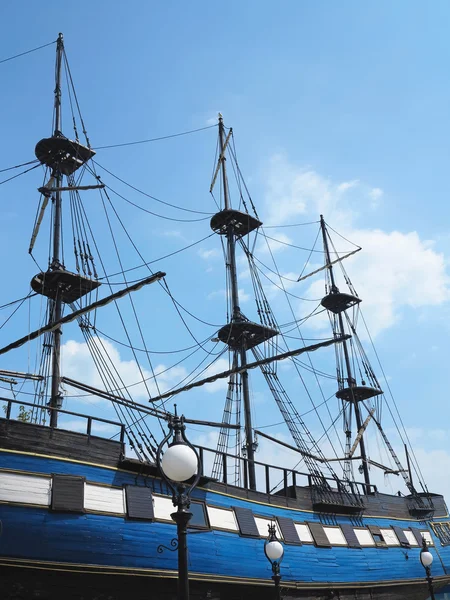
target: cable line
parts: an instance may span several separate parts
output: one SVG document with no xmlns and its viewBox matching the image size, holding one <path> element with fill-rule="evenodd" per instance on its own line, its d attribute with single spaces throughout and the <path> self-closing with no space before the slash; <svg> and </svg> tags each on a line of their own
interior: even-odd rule
<svg viewBox="0 0 450 600">
<path fill-rule="evenodd" d="M 31 53 L 41 49 L 47 47 L 56 43 L 56 40 L 40 46 L 24 52 L 18 54 L 7 58 L 2 60 L 0 60 L 0 64 L 10 61 L 17 58 Z"/>
<path fill-rule="evenodd" d="M 207 126 L 174 134 L 136 141 L 124 143 L 110 145 L 100 146 L 93 148 L 96 150 L 114 148 L 134 145 L 146 143 L 168 139 L 182 136 L 217 127 L 217 123 L 213 125 Z"/>
<path fill-rule="evenodd" d="M 125 185 L 145 196 L 162 204 L 187 212 L 212 216 L 214 213 L 199 211 L 178 206 L 167 202 L 157 198 L 143 191 L 122 179 L 107 169 L 96 161 L 92 160 L 96 165 L 105 171 L 110 175 Z"/>
<path fill-rule="evenodd" d="M 10 177 L 2 181 L 0 181 L 0 185 L 8 182 L 24 174 L 28 173 L 28 172 L 37 168 L 41 166 L 41 164 L 39 163 L 20 173 Z"/>
</svg>

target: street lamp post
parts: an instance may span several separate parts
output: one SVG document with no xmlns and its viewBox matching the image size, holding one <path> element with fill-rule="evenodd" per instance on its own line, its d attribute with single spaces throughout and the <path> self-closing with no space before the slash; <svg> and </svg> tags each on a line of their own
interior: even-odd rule
<svg viewBox="0 0 450 600">
<path fill-rule="evenodd" d="M 172 492 L 172 501 L 177 510 L 170 515 L 177 525 L 178 557 L 178 600 L 189 600 L 188 559 L 187 534 L 187 526 L 192 516 L 189 510 L 190 504 L 190 495 L 200 479 L 200 461 L 198 453 L 186 437 L 185 432 L 184 416 L 177 416 L 175 404 L 175 415 L 169 417 L 168 423 L 169 431 L 157 449 L 156 460 L 161 476 Z M 168 442 L 172 438 L 167 449 L 163 452 L 164 445 Z"/>
<path fill-rule="evenodd" d="M 269 536 L 265 542 L 264 547 L 264 552 L 272 567 L 272 576 L 275 586 L 275 600 L 281 600 L 280 582 L 281 578 L 280 571 L 280 564 L 284 555 L 284 549 L 282 544 L 278 540 L 276 536 L 276 529 L 274 524 L 268 525 L 269 532 Z"/>
<path fill-rule="evenodd" d="M 424 537 L 422 539 L 422 548 L 420 554 L 420 561 L 426 572 L 426 577 L 430 594 L 431 600 L 435 600 L 433 585 L 433 581 L 431 575 L 431 565 L 433 561 L 433 555 L 429 552 L 428 548 L 427 543 Z"/>
</svg>

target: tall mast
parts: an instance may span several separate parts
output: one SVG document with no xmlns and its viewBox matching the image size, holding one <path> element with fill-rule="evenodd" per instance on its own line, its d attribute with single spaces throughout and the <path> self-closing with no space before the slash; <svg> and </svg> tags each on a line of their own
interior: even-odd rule
<svg viewBox="0 0 450 600">
<path fill-rule="evenodd" d="M 331 286 L 330 294 L 338 294 L 339 290 L 336 285 L 330 253 L 326 227 L 323 215 L 320 215 L 320 223 L 325 253 L 326 262 L 330 276 Z M 353 376 L 352 369 L 347 342 L 344 337 L 342 344 L 347 377 L 346 377 L 348 386 L 351 390 L 356 387 L 356 381 Z M 359 442 L 361 454 L 364 478 L 368 494 L 370 491 L 370 479 L 368 467 L 367 458 L 363 433 L 361 433 L 361 437 Z M 354 393 L 350 394 L 350 401 L 354 409 L 358 432 L 362 432 L 362 428 L 363 424 L 358 402 Z M 339 332 L 342 336 L 345 334 L 344 323 L 342 315 L 342 311 L 337 312 L 339 328 Z"/>
<path fill-rule="evenodd" d="M 245 445 L 248 461 L 249 486 L 251 490 L 256 490 L 256 480 L 254 458 L 255 460 L 255 446 L 253 434 L 248 375 L 247 369 L 241 372 L 242 393 L 244 405 L 245 427 L 246 440 Z M 230 270 L 231 297 L 232 303 L 232 324 L 243 320 L 240 308 L 236 262 L 235 246 L 236 238 L 234 222 L 231 220 L 227 225 L 226 232 L 228 255 L 228 266 Z M 224 206 L 225 210 L 229 210 L 230 206 L 227 177 L 226 173 L 225 142 L 225 133 L 222 115 L 219 115 L 219 136 L 222 178 L 224 198 Z M 247 349 L 244 335 L 241 341 L 240 348 L 234 351 L 239 354 L 240 360 L 240 366 L 245 368 L 247 364 Z"/>
<path fill-rule="evenodd" d="M 63 176 L 60 169 L 57 165 L 53 170 L 52 175 L 55 181 L 56 192 L 54 192 L 54 208 L 52 262 L 50 266 L 50 270 L 59 270 L 61 265 L 61 191 Z M 61 336 L 62 332 L 60 327 L 53 332 L 52 348 L 53 352 L 52 357 L 52 375 L 50 408 L 60 408 L 62 404 L 62 395 L 60 389 L 60 378 Z M 53 136 L 57 137 L 61 135 L 61 76 L 62 58 L 64 47 L 63 36 L 60 32 L 57 41 L 55 96 L 54 100 L 55 114 L 54 129 Z M 61 294 L 57 292 L 53 304 L 53 310 L 51 318 L 54 322 L 59 321 L 62 315 L 62 299 Z M 51 410 L 50 420 L 50 424 L 53 428 L 57 426 L 58 414 L 56 410 Z"/>
</svg>

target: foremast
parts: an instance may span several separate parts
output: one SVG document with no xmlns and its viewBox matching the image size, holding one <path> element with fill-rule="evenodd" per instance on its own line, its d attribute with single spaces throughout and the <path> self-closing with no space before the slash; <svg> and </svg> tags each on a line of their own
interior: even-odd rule
<svg viewBox="0 0 450 600">
<path fill-rule="evenodd" d="M 62 404 L 61 381 L 60 364 L 61 360 L 61 341 L 62 329 L 59 327 L 52 332 L 52 344 L 51 393 L 49 405 L 51 409 L 50 412 L 50 427 L 57 427 L 58 414 L 57 410 L 53 410 L 61 408 Z M 61 269 L 61 190 L 63 178 L 59 165 L 56 166 L 52 173 L 55 183 L 53 225 L 53 243 L 52 260 L 49 269 L 53 271 Z M 61 135 L 61 73 L 64 45 L 62 32 L 58 34 L 57 44 L 55 94 L 55 105 L 54 128 L 53 137 Z M 51 314 L 53 322 L 58 322 L 62 316 L 62 299 L 60 290 L 57 290 L 54 300 L 52 301 L 53 307 Z"/>
<path fill-rule="evenodd" d="M 364 431 L 362 418 L 357 395 L 354 390 L 357 386 L 356 380 L 353 375 L 347 340 L 343 339 L 342 344 L 346 373 L 347 388 L 348 392 L 343 402 L 350 402 L 353 408 L 358 432 L 362 469 L 367 493 L 369 493 L 371 484 L 364 438 Z M 340 296 L 344 296 L 340 292 L 336 284 L 330 252 L 326 227 L 323 215 L 320 215 L 320 224 L 325 254 L 325 258 L 331 284 L 329 292 L 329 295 L 335 300 Z M 338 329 L 337 333 L 344 337 L 345 331 L 343 316 L 344 308 L 348 304 L 342 303 L 339 307 L 339 302 L 335 302 L 333 311 L 337 317 Z M 350 419 L 346 418 L 346 446 L 347 454 L 349 454 L 351 436 Z M 360 301 L 355 296 L 353 303 L 347 302 L 354 305 Z"/>
<path fill-rule="evenodd" d="M 48 405 L 50 412 L 50 425 L 55 428 L 58 423 L 58 411 L 62 406 L 61 371 L 61 341 L 62 331 L 60 323 L 63 319 L 64 307 L 67 303 L 74 311 L 76 302 L 80 309 L 84 297 L 100 286 L 94 264 L 94 259 L 89 249 L 89 243 L 83 243 L 79 261 L 76 255 L 76 273 L 66 269 L 63 263 L 62 212 L 62 192 L 66 190 L 75 195 L 80 189 L 91 189 L 104 187 L 103 185 L 77 186 L 73 174 L 94 156 L 95 152 L 88 146 L 80 145 L 77 133 L 75 141 L 68 139 L 62 132 L 61 104 L 62 98 L 62 66 L 64 61 L 67 68 L 63 37 L 60 32 L 56 45 L 56 57 L 53 124 L 51 137 L 40 140 L 37 144 L 35 150 L 36 157 L 42 165 L 48 168 L 50 175 L 48 182 L 40 188 L 41 200 L 39 215 L 35 223 L 29 250 L 31 255 L 47 205 L 50 200 L 53 205 L 51 229 L 51 251 L 47 271 L 39 273 L 32 278 L 31 285 L 33 291 L 48 298 L 48 323 L 46 327 L 49 331 L 51 356 L 50 378 L 51 384 Z M 90 262 L 94 267 L 93 271 L 95 279 L 91 278 Z M 82 270 L 84 274 L 80 274 L 80 261 Z M 67 185 L 62 184 L 67 177 Z"/>
</svg>

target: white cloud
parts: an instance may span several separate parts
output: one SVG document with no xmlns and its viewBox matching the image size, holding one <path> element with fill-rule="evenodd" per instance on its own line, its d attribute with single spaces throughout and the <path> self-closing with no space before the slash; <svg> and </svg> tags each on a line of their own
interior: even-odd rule
<svg viewBox="0 0 450 600">
<path fill-rule="evenodd" d="M 117 381 L 119 385 L 132 386 L 128 389 L 135 401 L 148 399 L 149 395 L 154 396 L 171 388 L 187 375 L 187 371 L 182 367 L 178 366 L 167 370 L 167 366 L 162 363 L 153 367 L 158 383 L 157 387 L 150 371 L 137 364 L 135 360 L 123 360 L 115 346 L 107 340 L 98 337 L 93 339 L 97 352 L 101 354 L 104 360 L 114 372 L 118 373 Z M 106 389 L 92 359 L 90 351 L 86 343 L 69 340 L 62 347 L 62 364 L 64 375 L 100 389 Z M 89 397 L 88 402 L 93 402 L 93 398 Z M 142 383 L 144 378 L 147 384 Z"/>
<path fill-rule="evenodd" d="M 444 256 L 434 250 L 432 242 L 421 239 L 417 232 L 386 231 L 357 226 L 360 215 L 354 211 L 354 206 L 343 192 L 357 185 L 363 187 L 358 181 L 336 183 L 312 170 L 299 167 L 278 154 L 272 158 L 267 174 L 266 213 L 266 222 L 280 224 L 294 222 L 300 214 L 305 219 L 323 214 L 325 218 L 339 233 L 363 247 L 362 251 L 347 261 L 345 266 L 363 302 L 362 307 L 373 336 L 391 326 L 400 318 L 403 307 L 413 307 L 438 306 L 449 299 L 449 280 Z M 323 276 L 319 276 L 301 295 L 316 298 L 324 294 Z M 383 195 L 381 188 L 373 187 L 368 195 L 375 202 Z M 348 251 L 353 247 L 336 237 L 337 250 Z M 298 258 L 293 258 L 293 263 L 286 265 L 292 270 Z M 326 325 L 326 320 L 322 318 L 322 325 Z"/>
<path fill-rule="evenodd" d="M 377 200 L 382 197 L 384 192 L 383 191 L 381 188 L 372 188 L 369 192 L 370 199 Z"/>
<path fill-rule="evenodd" d="M 352 181 L 340 183 L 337 187 L 337 191 L 343 193 L 350 189 L 355 187 L 359 184 L 359 180 L 352 180 Z"/>
<path fill-rule="evenodd" d="M 201 248 L 198 252 L 198 254 L 202 259 L 207 260 L 218 257 L 222 254 L 221 253 L 217 248 L 210 249 L 208 250 Z"/>
</svg>

